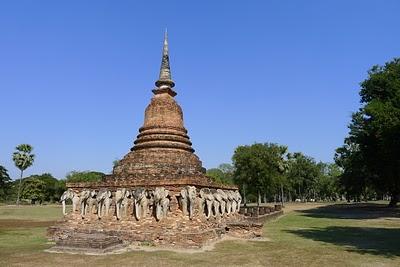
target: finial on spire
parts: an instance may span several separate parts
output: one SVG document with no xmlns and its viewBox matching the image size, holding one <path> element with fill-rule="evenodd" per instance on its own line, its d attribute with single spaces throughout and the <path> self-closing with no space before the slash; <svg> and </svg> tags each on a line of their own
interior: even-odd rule
<svg viewBox="0 0 400 267">
<path fill-rule="evenodd" d="M 160 71 L 159 78 L 155 83 L 155 85 L 159 88 L 173 88 L 175 85 L 171 77 L 170 65 L 169 62 L 168 41 L 167 28 L 165 31 L 163 49 L 161 66 Z"/>
</svg>

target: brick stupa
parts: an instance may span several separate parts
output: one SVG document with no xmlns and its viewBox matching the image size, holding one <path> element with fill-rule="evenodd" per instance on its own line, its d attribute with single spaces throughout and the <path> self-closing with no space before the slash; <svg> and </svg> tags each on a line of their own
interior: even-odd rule
<svg viewBox="0 0 400 267">
<path fill-rule="evenodd" d="M 145 111 L 144 123 L 131 150 L 114 168 L 112 174 L 106 175 L 102 181 L 90 183 L 67 183 L 68 189 L 60 200 L 73 199 L 73 211 L 67 214 L 64 210 L 64 218 L 48 230 L 49 237 L 56 242 L 55 250 L 94 250 L 103 252 L 124 244 L 148 244 L 171 247 L 200 247 L 207 243 L 220 237 L 229 231 L 244 236 L 257 236 L 261 226 L 246 222 L 243 215 L 239 214 L 241 199 L 237 186 L 216 183 L 206 176 L 202 163 L 194 153 L 190 139 L 184 126 L 182 109 L 174 98 L 176 94 L 170 70 L 167 35 L 165 34 L 160 73 L 152 99 Z"/>
<path fill-rule="evenodd" d="M 135 182 L 139 180 L 145 180 L 146 182 L 157 181 L 181 182 L 188 181 L 198 184 L 206 185 L 210 181 L 204 176 L 205 171 L 200 160 L 194 153 L 190 139 L 184 126 L 182 109 L 174 98 L 177 94 L 173 88 L 175 85 L 171 78 L 171 73 L 170 69 L 167 37 L 165 37 L 164 42 L 161 67 L 159 78 L 155 83 L 156 87 L 153 91 L 154 95 L 151 100 L 145 111 L 144 125 L 139 129 L 139 134 L 131 150 L 117 165 L 114 169 L 112 179 L 119 181 Z"/>
<path fill-rule="evenodd" d="M 186 185 L 220 187 L 221 185 L 213 183 L 205 174 L 205 168 L 202 167 L 202 163 L 195 153 L 187 131 L 184 126 L 183 113 L 181 108 L 174 98 L 177 94 L 173 89 L 175 84 L 171 77 L 168 46 L 168 39 L 166 33 L 164 41 L 159 79 L 155 82 L 156 88 L 152 90 L 154 95 L 151 100 L 145 111 L 144 125 L 139 129 L 139 133 L 130 152 L 114 167 L 113 174 L 106 177 L 106 183 L 131 186 L 146 185 Z M 231 186 L 230 189 L 237 189 Z"/>
</svg>

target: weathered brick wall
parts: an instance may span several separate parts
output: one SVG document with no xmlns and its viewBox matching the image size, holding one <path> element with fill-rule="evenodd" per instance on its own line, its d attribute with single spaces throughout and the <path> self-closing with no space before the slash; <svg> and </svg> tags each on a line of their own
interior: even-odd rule
<svg viewBox="0 0 400 267">
<path fill-rule="evenodd" d="M 196 156 L 183 122 L 183 113 L 181 108 L 175 100 L 169 93 L 156 93 L 153 97 L 145 112 L 144 126 L 139 129 L 139 133 L 132 149 L 115 167 L 113 171 L 113 176 L 108 177 L 109 181 L 112 179 L 119 180 L 128 180 L 132 181 L 137 180 L 149 180 L 147 181 L 172 179 L 176 180 L 188 177 L 195 177 L 203 183 L 210 182 L 204 175 L 206 171 L 202 166 L 200 159 Z"/>
<path fill-rule="evenodd" d="M 104 181 L 100 182 L 88 182 L 68 183 L 66 184 L 67 188 L 75 189 L 79 191 L 85 188 L 91 188 L 95 189 L 100 188 L 107 188 L 115 190 L 117 188 L 127 188 L 131 189 L 139 187 L 144 187 L 148 189 L 153 189 L 162 186 L 169 190 L 179 192 L 184 186 L 188 185 L 195 186 L 199 189 L 204 188 L 218 188 L 230 190 L 236 190 L 239 188 L 235 185 L 228 185 L 216 183 L 206 176 L 184 177 L 176 179 L 173 178 L 161 180 L 161 179 L 150 180 L 146 179 L 129 179 L 129 175 L 126 179 L 116 179 L 113 175 L 109 175 Z"/>
<path fill-rule="evenodd" d="M 82 219 L 77 216 L 69 216 L 55 226 L 49 228 L 47 233 L 50 238 L 54 240 L 60 245 L 68 245 L 68 238 L 76 233 L 93 234 L 100 233 L 111 236 L 115 236 L 130 243 L 135 244 L 175 247 L 194 248 L 198 248 L 203 246 L 209 242 L 215 240 L 228 233 L 234 236 L 247 238 L 259 236 L 262 225 L 251 223 L 245 220 L 243 216 L 238 214 L 216 218 L 212 217 L 208 220 L 202 216 L 192 220 L 178 212 L 175 213 L 159 222 L 150 217 L 137 221 L 131 217 L 121 221 L 117 221 L 109 218 L 101 221 L 93 217 Z M 71 242 L 77 242 L 74 238 Z"/>
<path fill-rule="evenodd" d="M 134 180 L 139 179 L 156 180 L 160 180 L 174 178 L 180 178 L 188 176 L 196 176 L 203 177 L 205 172 L 201 162 L 196 155 L 190 152 L 183 150 L 167 148 L 148 148 L 150 149 L 135 150 L 128 153 L 119 163 L 114 169 L 114 179 L 125 179 Z"/>
</svg>

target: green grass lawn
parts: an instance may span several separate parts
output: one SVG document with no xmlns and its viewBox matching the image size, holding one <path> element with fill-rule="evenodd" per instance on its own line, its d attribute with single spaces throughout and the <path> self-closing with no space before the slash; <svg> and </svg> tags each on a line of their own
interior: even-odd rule
<svg viewBox="0 0 400 267">
<path fill-rule="evenodd" d="M 0 206 L 0 220 L 8 219 L 17 220 L 23 220 L 46 221 L 53 221 L 59 219 L 62 215 L 62 211 L 59 205 L 28 206 L 22 205 L 18 207 L 13 205 L 10 206 Z"/>
<path fill-rule="evenodd" d="M 42 250 L 51 246 L 45 238 L 46 224 L 50 225 L 53 221 L 61 216 L 61 207 L 43 206 L 14 208 L 0 205 L 0 266 L 91 266 L 95 265 L 108 266 L 224 266 L 400 266 L 400 209 L 389 209 L 380 204 L 358 205 L 331 205 L 318 207 L 314 204 L 301 204 L 289 207 L 291 211 L 277 220 L 267 223 L 264 227 L 264 237 L 268 240 L 262 241 L 246 241 L 242 240 L 224 241 L 217 244 L 214 250 L 194 254 L 162 251 L 152 252 L 129 252 L 124 254 L 100 256 L 79 255 L 47 253 Z"/>
</svg>

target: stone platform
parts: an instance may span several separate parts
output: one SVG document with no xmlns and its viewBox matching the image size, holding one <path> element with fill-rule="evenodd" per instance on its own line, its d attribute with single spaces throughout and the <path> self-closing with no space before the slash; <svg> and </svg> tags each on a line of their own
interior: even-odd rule
<svg viewBox="0 0 400 267">
<path fill-rule="evenodd" d="M 63 236 L 59 236 L 59 237 L 56 241 L 56 246 L 53 247 L 47 250 L 49 252 L 64 252 L 77 253 L 98 254 L 102 254 L 112 252 L 123 249 L 128 244 L 124 244 L 122 239 L 115 236 L 110 235 L 99 232 L 86 233 L 72 232 L 63 232 Z"/>
<path fill-rule="evenodd" d="M 74 214 L 68 215 L 55 226 L 48 228 L 48 236 L 56 242 L 58 248 L 65 246 L 68 250 L 71 244 L 76 244 L 78 249 L 82 247 L 79 242 L 75 241 L 77 234 L 86 237 L 89 235 L 100 235 L 115 238 L 128 244 L 173 248 L 186 248 L 193 249 L 200 248 L 218 239 L 227 234 L 235 237 L 248 238 L 260 237 L 261 233 L 262 224 L 249 221 L 242 215 L 236 213 L 227 216 L 207 218 L 199 216 L 195 218 L 191 219 L 184 215 L 178 210 L 162 220 L 157 222 L 152 216 L 138 221 L 133 217 L 129 217 L 119 220 L 112 218 L 103 218 L 99 221 L 95 215 L 82 220 L 79 215 Z"/>
</svg>

